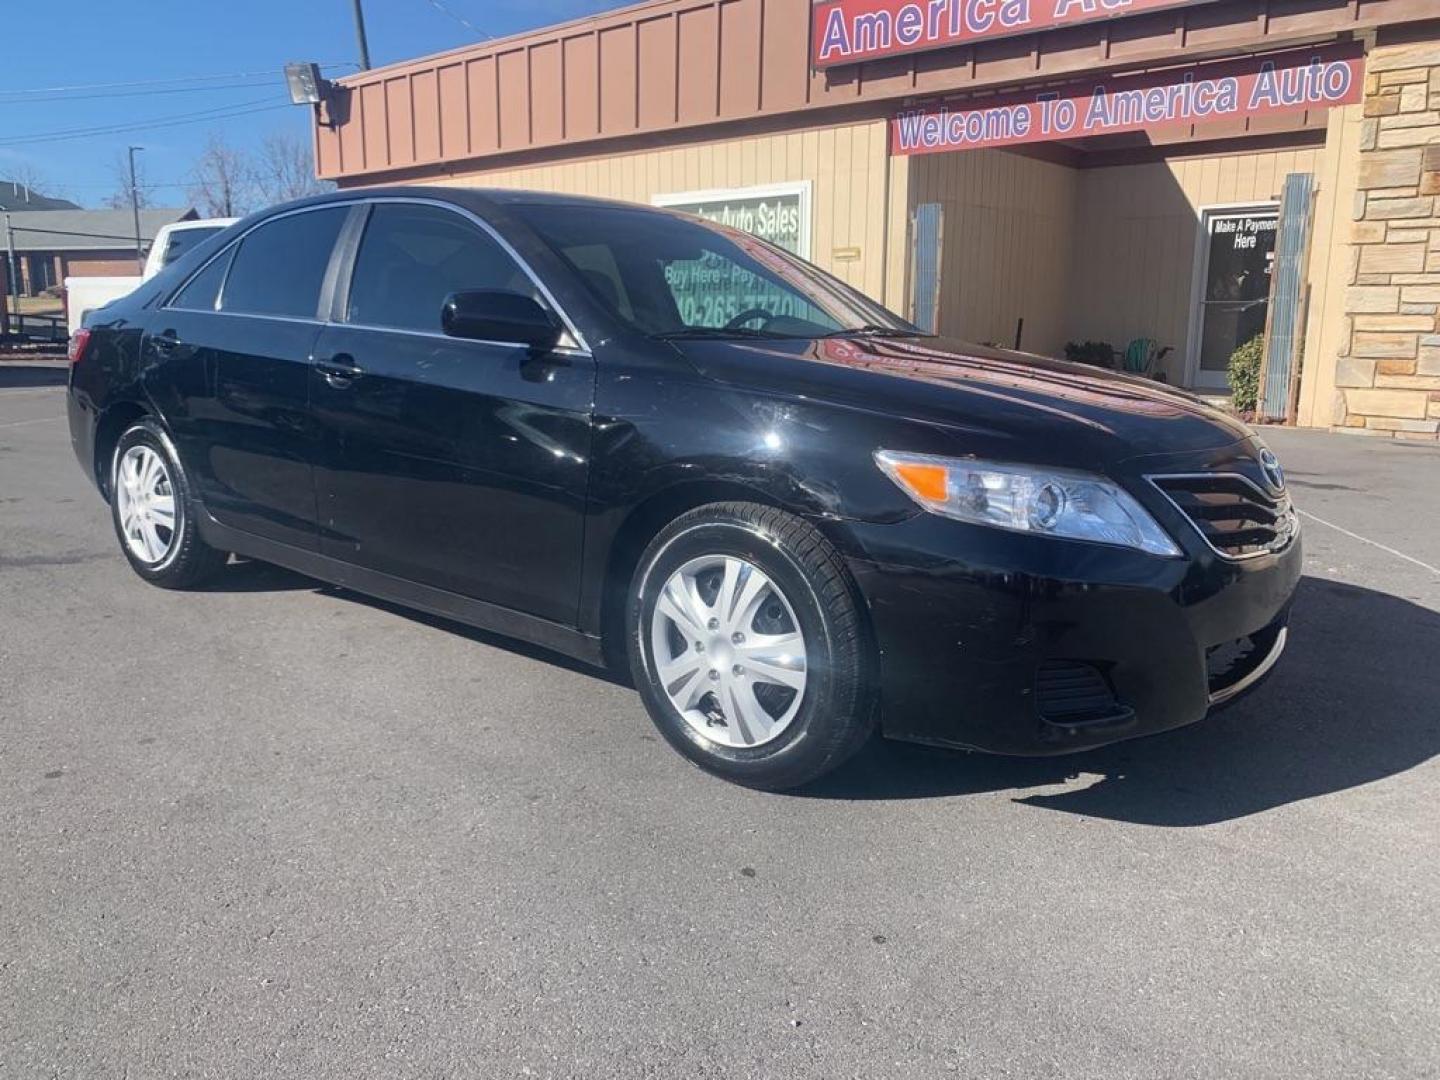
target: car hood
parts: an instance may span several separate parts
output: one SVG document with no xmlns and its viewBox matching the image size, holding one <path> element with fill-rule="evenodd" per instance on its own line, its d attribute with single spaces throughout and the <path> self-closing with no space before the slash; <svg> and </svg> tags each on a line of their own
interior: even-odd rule
<svg viewBox="0 0 1440 1080">
<path fill-rule="evenodd" d="M 1055 460 L 1057 436 L 1076 465 L 1111 463 L 1136 456 L 1211 450 L 1233 444 L 1252 435 L 1242 422 L 1188 393 L 1150 379 L 944 338 L 898 339 L 861 335 L 810 340 L 741 341 L 695 340 L 675 343 L 702 375 L 720 382 L 815 398 L 938 425 L 973 436 L 966 445 L 975 452 L 1005 454 L 1009 460 Z"/>
</svg>

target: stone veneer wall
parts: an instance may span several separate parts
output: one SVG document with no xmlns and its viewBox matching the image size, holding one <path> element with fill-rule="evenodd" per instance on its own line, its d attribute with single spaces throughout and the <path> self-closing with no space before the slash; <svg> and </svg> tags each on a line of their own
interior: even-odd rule
<svg viewBox="0 0 1440 1080">
<path fill-rule="evenodd" d="M 1361 433 L 1424 440 L 1440 439 L 1440 240 L 1440 37 L 1429 41 L 1373 48 L 1367 60 L 1363 128 L 1352 237 L 1354 265 L 1344 304 L 1345 326 L 1336 374 L 1335 425 Z"/>
</svg>

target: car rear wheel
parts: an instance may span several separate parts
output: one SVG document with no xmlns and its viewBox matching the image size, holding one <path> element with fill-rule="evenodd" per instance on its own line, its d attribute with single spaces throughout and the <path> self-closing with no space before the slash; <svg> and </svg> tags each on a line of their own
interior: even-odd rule
<svg viewBox="0 0 1440 1080">
<path fill-rule="evenodd" d="M 210 547 L 199 535 L 196 507 L 189 482 L 167 435 L 159 424 L 148 418 L 138 421 L 121 434 L 113 454 L 110 485 L 112 518 L 123 554 L 137 574 L 151 583 L 168 588 L 187 588 L 201 583 L 226 563 L 227 555 Z"/>
<path fill-rule="evenodd" d="M 673 746 L 701 767 L 744 785 L 773 790 L 796 787 L 835 768 L 862 744 L 874 728 L 874 691 L 869 675 L 870 659 L 853 584 L 837 553 L 811 525 L 783 511 L 747 502 L 704 505 L 676 520 L 651 542 L 638 565 L 629 605 L 628 636 L 632 674 L 654 723 Z"/>
</svg>

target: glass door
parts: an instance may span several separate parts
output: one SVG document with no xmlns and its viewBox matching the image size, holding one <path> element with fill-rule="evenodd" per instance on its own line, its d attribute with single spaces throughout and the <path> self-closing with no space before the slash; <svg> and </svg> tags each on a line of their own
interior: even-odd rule
<svg viewBox="0 0 1440 1080">
<path fill-rule="evenodd" d="M 1206 212 L 1201 290 L 1197 321 L 1198 349 L 1191 384 L 1198 388 L 1225 389 L 1228 360 L 1237 347 L 1265 329 L 1275 246 L 1278 206 L 1242 211 Z"/>
</svg>

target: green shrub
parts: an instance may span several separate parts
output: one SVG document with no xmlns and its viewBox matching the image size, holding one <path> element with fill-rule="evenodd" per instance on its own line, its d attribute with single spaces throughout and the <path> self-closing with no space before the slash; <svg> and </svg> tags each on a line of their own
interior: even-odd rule
<svg viewBox="0 0 1440 1080">
<path fill-rule="evenodd" d="M 1114 368 L 1116 355 L 1114 347 L 1110 343 L 1087 341 L 1080 344 L 1072 341 L 1065 344 L 1065 356 L 1068 361 L 1106 368 Z"/>
<path fill-rule="evenodd" d="M 1263 348 L 1262 334 L 1257 334 L 1234 351 L 1228 363 L 1227 376 L 1233 394 L 1232 405 L 1235 410 L 1244 413 L 1254 412 L 1257 408 Z"/>
</svg>

